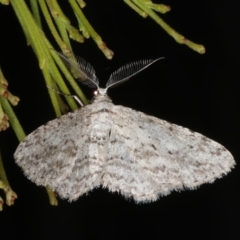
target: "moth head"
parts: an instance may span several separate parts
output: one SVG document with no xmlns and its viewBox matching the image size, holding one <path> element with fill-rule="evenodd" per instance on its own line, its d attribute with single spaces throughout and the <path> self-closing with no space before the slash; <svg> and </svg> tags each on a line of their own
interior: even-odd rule
<svg viewBox="0 0 240 240">
<path fill-rule="evenodd" d="M 104 88 L 98 88 L 98 89 L 94 91 L 94 95 L 96 96 L 99 95 L 103 95 L 103 96 L 107 95 L 107 88 L 103 89 Z"/>
</svg>

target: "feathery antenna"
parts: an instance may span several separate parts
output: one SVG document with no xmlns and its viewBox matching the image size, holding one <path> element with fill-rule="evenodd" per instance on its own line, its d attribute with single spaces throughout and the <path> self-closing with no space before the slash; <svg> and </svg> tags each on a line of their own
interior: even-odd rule
<svg viewBox="0 0 240 240">
<path fill-rule="evenodd" d="M 163 57 L 153 60 L 152 59 L 148 60 L 139 60 L 128 64 L 123 66 L 111 74 L 109 79 L 106 85 L 106 89 L 110 88 L 111 87 L 115 87 L 130 79 L 130 78 L 139 73 L 157 61 L 161 60 L 159 59 L 164 59 L 164 57 Z"/>
<path fill-rule="evenodd" d="M 86 85 L 91 88 L 95 88 L 99 89 L 99 82 L 95 74 L 95 71 L 91 64 L 87 62 L 87 61 L 80 57 L 77 57 L 77 64 L 71 61 L 65 56 L 62 54 L 58 52 L 56 52 L 61 58 L 64 61 L 65 65 L 71 70 L 72 68 L 74 72 L 78 73 L 78 79 L 82 84 Z"/>
</svg>

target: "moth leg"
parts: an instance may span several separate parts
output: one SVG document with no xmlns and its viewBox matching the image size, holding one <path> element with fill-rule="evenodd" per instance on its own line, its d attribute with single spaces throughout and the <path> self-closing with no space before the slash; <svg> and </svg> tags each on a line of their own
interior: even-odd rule
<svg viewBox="0 0 240 240">
<path fill-rule="evenodd" d="M 72 97 L 78 102 L 81 107 L 85 106 L 84 105 L 82 102 L 78 97 L 79 96 L 69 94 L 65 94 L 49 86 L 46 87 L 57 93 L 66 97 Z"/>
</svg>

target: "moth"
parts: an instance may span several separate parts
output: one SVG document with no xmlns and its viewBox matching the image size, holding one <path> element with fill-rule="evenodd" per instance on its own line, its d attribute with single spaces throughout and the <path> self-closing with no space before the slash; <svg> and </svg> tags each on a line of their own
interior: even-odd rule
<svg viewBox="0 0 240 240">
<path fill-rule="evenodd" d="M 94 98 L 93 103 L 53 120 L 38 128 L 26 137 L 19 145 L 14 155 L 15 161 L 23 170 L 27 177 L 38 185 L 48 186 L 57 191 L 60 197 L 72 201 L 77 200 L 80 196 L 97 187 L 103 186 L 113 192 L 118 192 L 127 198 L 132 198 L 138 203 L 156 201 L 159 197 L 167 195 L 174 190 L 193 189 L 204 183 L 210 183 L 228 173 L 236 165 L 233 157 L 227 149 L 218 143 L 198 133 L 174 124 L 126 107 L 114 105 L 107 94 L 107 90 L 128 80 L 158 60 L 142 60 L 130 63 L 120 68 L 111 74 L 105 89 L 99 88 L 99 82 L 91 65 L 81 58 L 78 65 L 71 63 L 64 55 L 59 54 L 67 65 L 80 73 L 80 81 L 89 87 L 96 88 L 98 93 Z"/>
</svg>

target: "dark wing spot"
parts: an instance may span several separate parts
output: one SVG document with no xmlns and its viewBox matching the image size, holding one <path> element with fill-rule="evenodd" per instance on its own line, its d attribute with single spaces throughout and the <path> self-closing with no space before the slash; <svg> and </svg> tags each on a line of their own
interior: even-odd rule
<svg viewBox="0 0 240 240">
<path fill-rule="evenodd" d="M 207 142 L 207 138 L 205 136 L 201 136 L 202 140 L 205 142 Z"/>
<path fill-rule="evenodd" d="M 155 149 L 156 150 L 157 150 L 154 144 L 151 144 L 151 147 Z"/>
<path fill-rule="evenodd" d="M 155 123 L 153 122 L 155 121 L 150 118 L 149 118 L 146 120 L 150 123 Z"/>
<path fill-rule="evenodd" d="M 219 156 L 222 154 L 223 150 L 222 148 L 218 148 L 216 152 L 216 155 Z"/>
</svg>

